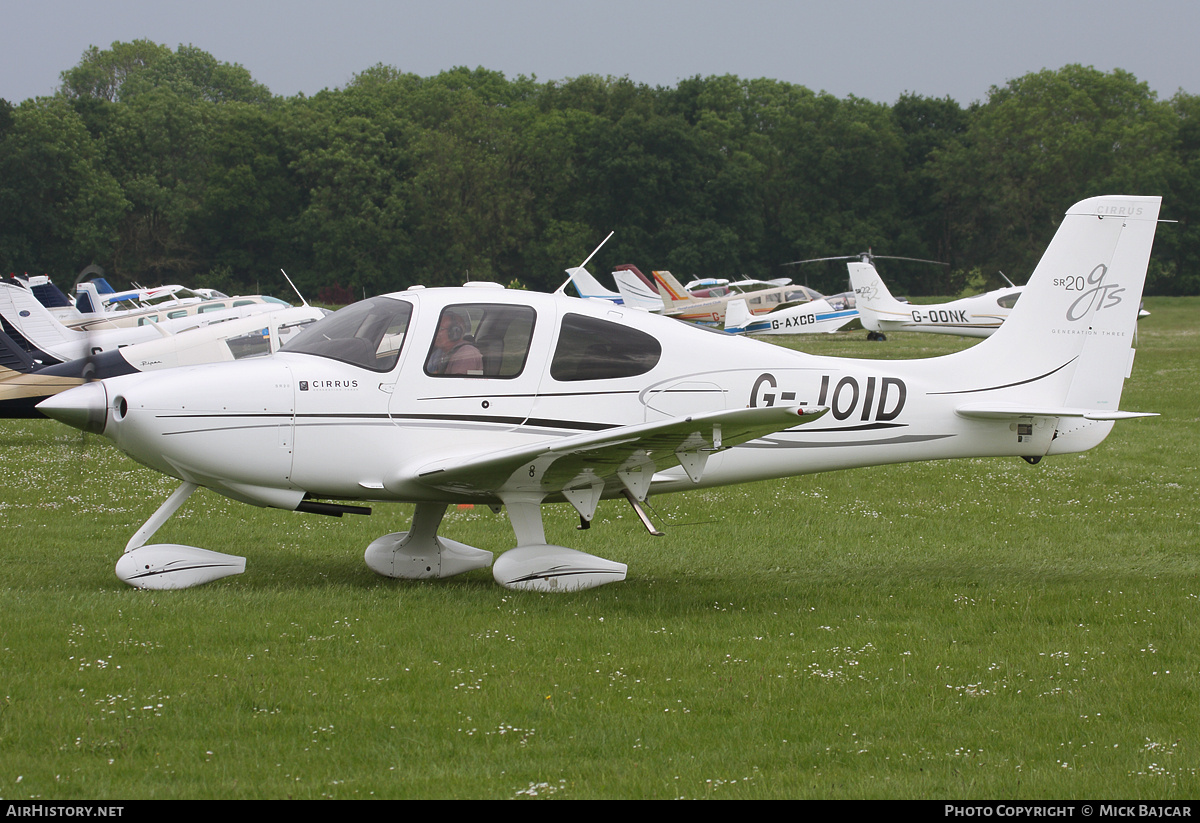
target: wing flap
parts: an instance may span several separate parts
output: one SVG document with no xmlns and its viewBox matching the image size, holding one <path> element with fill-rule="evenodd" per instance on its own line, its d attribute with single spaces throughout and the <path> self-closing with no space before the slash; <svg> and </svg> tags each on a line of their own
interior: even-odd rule
<svg viewBox="0 0 1200 823">
<path fill-rule="evenodd" d="M 654 472 L 682 464 L 694 482 L 700 479 L 708 455 L 772 433 L 808 423 L 822 416 L 829 409 L 792 406 L 727 410 L 620 427 L 512 448 L 468 458 L 452 458 L 422 466 L 413 474 L 421 483 L 444 491 L 467 494 L 529 493 L 542 495 L 570 490 L 594 489 L 614 477 L 643 500 Z"/>
</svg>

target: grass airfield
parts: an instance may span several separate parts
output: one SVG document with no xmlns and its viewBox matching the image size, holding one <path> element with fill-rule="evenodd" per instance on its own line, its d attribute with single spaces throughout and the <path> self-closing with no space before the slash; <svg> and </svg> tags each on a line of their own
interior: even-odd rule
<svg viewBox="0 0 1200 823">
<path fill-rule="evenodd" d="M 361 554 L 372 538 L 409 527 L 410 506 L 376 505 L 374 516 L 337 519 L 251 508 L 201 490 L 154 538 L 247 556 L 247 573 L 193 590 L 144 593 L 117 581 L 112 567 L 128 539 L 177 484 L 125 458 L 109 442 L 49 421 L 0 421 L 0 797 L 5 799 L 270 798 L 996 798 L 1200 798 L 1200 298 L 1149 299 L 1121 408 L 1161 412 L 1163 417 L 1122 422 L 1097 450 L 1028 464 L 1016 458 L 898 465 L 651 498 L 664 538 L 648 537 L 624 502 L 603 502 L 591 531 L 579 532 L 569 506 L 546 507 L 547 539 L 630 564 L 627 582 L 569 595 L 516 594 L 494 585 L 487 570 L 437 582 L 380 579 L 364 566 Z M 974 344 L 951 336 L 893 334 L 881 345 L 856 332 L 778 340 L 815 353 L 873 357 L 928 357 Z M 504 514 L 451 507 L 440 533 L 500 553 L 515 542 Z"/>
</svg>

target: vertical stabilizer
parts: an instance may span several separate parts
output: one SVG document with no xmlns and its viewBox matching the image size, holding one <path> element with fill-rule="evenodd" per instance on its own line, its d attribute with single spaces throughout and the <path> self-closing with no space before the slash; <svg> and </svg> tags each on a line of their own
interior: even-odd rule
<svg viewBox="0 0 1200 823">
<path fill-rule="evenodd" d="M 6 282 L 0 282 L 0 313 L 8 325 L 32 345 L 60 361 L 70 360 L 83 356 L 86 348 L 86 334 L 65 327 L 40 303 L 28 289 Z"/>
<path fill-rule="evenodd" d="M 1116 419 L 1137 415 L 1119 410 L 1124 379 L 1130 374 L 1138 313 L 1161 202 L 1160 197 L 1106 196 L 1081 201 L 1069 210 L 1009 317 L 992 336 L 971 349 L 950 356 L 963 366 L 967 389 L 943 393 L 962 398 L 961 415 L 1039 409 L 1032 415 L 1060 419 L 1049 453 L 1065 453 L 1089 449 L 1104 439 Z"/>
<path fill-rule="evenodd" d="M 618 304 L 622 303 L 621 295 L 604 287 L 584 267 L 573 267 L 566 270 L 575 289 L 582 298 L 589 299 L 604 299 Z"/>
<path fill-rule="evenodd" d="M 754 319 L 744 299 L 735 299 L 727 303 L 724 324 L 725 331 L 734 334 L 745 333 Z"/>
<path fill-rule="evenodd" d="M 881 321 L 909 321 L 909 309 L 893 297 L 872 264 L 858 261 L 847 263 L 852 289 L 855 295 L 855 301 L 863 327 L 871 331 L 882 331 Z"/>
<path fill-rule="evenodd" d="M 625 305 L 631 307 L 654 312 L 661 312 L 664 307 L 664 302 L 657 289 L 650 286 L 644 276 L 631 267 L 614 269 L 612 274 Z"/>
<path fill-rule="evenodd" d="M 1073 374 L 1064 405 L 1102 412 L 1118 410 L 1123 382 L 1129 371 L 1138 313 L 1161 202 L 1160 197 L 1104 196 L 1076 203 L 1067 213 L 1008 320 L 987 340 L 992 351 L 1012 358 L 1042 360 L 1048 363 L 1073 359 Z"/>
<path fill-rule="evenodd" d="M 652 273 L 660 294 L 667 309 L 683 306 L 695 301 L 694 299 L 682 284 L 668 271 L 653 271 Z"/>
</svg>

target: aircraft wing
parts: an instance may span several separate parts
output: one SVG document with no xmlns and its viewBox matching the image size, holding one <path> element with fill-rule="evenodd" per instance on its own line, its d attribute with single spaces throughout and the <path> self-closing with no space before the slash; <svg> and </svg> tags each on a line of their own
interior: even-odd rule
<svg viewBox="0 0 1200 823">
<path fill-rule="evenodd" d="M 619 427 L 492 452 L 473 457 L 456 457 L 422 466 L 414 473 L 421 483 L 449 492 L 471 494 L 529 493 L 539 495 L 561 492 L 570 499 L 572 492 L 593 495 L 597 501 L 606 481 L 615 478 L 640 500 L 644 499 L 654 472 L 681 464 L 695 483 L 701 478 L 708 455 L 772 433 L 811 422 L 826 413 L 829 409 L 788 406 L 727 410 Z"/>
</svg>

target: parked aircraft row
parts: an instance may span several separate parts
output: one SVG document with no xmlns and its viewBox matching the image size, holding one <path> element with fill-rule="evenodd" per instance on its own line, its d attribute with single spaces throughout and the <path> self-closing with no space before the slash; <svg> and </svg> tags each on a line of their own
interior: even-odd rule
<svg viewBox="0 0 1200 823">
<path fill-rule="evenodd" d="M 735 283 L 715 279 L 695 281 L 683 286 L 667 271 L 654 271 L 652 281 L 633 266 L 621 266 L 612 272 L 619 292 L 608 291 L 583 268 L 567 270 L 581 295 L 641 308 L 684 320 L 712 324 L 723 323 L 726 331 L 737 334 L 763 335 L 835 332 L 858 319 L 871 339 L 886 339 L 885 332 L 912 331 L 985 338 L 998 329 L 1011 312 L 1024 288 L 1014 285 L 946 303 L 914 304 L 895 299 L 878 273 L 869 253 L 847 264 L 852 292 L 826 297 L 806 287 L 754 281 Z M 653 287 L 659 291 L 657 297 L 649 291 Z"/>
<path fill-rule="evenodd" d="M 289 305 L 283 301 L 266 295 L 229 296 L 210 289 L 192 289 L 177 285 L 135 289 L 117 292 L 102 277 L 77 284 L 74 299 L 68 297 L 47 277 L 43 275 L 24 278 L 12 277 L 8 285 L 19 286 L 29 291 L 57 321 L 70 328 L 81 331 L 95 331 L 135 326 L 238 308 L 247 305 L 269 303 L 277 307 Z"/>
<path fill-rule="evenodd" d="M 654 271 L 650 279 L 629 264 L 612 271 L 618 292 L 607 289 L 582 267 L 567 270 L 571 280 L 581 297 L 599 299 L 660 314 L 678 319 L 713 325 L 723 325 L 732 333 L 787 334 L 838 331 L 858 317 L 851 294 L 839 295 L 828 298 L 805 286 L 792 285 L 789 280 L 755 281 L 702 280 L 683 285 L 668 271 Z M 727 310 L 735 305 L 735 322 L 727 321 Z"/>
<path fill-rule="evenodd" d="M 496 582 L 510 588 L 561 592 L 625 579 L 627 565 L 546 542 L 541 506 L 566 501 L 588 527 L 602 501 L 623 497 L 648 524 L 641 503 L 655 494 L 832 470 L 932 459 L 1018 456 L 1033 464 L 1047 456 L 1084 451 L 1102 443 L 1116 421 L 1148 415 L 1119 409 L 1123 383 L 1131 367 L 1136 319 L 1160 206 L 1159 197 L 1108 196 L 1086 199 L 1069 209 L 1008 320 L 987 339 L 966 350 L 927 360 L 877 361 L 813 356 L 742 336 L 718 335 L 623 305 L 474 284 L 464 288 L 412 288 L 357 303 L 312 324 L 271 357 L 125 375 L 84 384 L 40 403 L 43 414 L 105 436 L 135 459 L 180 481 L 180 486 L 130 539 L 116 569 L 121 580 L 146 588 L 181 588 L 243 571 L 245 558 L 178 544 L 149 544 L 153 535 L 200 486 L 247 504 L 321 514 L 370 513 L 359 501 L 402 501 L 416 504 L 411 529 L 382 536 L 366 547 L 365 563 L 380 575 L 408 579 L 444 577 L 490 566 Z M 438 535 L 445 510 L 458 502 L 506 509 L 517 544 L 493 561 L 493 553 Z"/>
<path fill-rule="evenodd" d="M 66 327 L 25 287 L 9 281 L 0 283 L 0 389 L 0 417 L 37 417 L 36 403 L 87 380 L 193 364 L 230 360 L 274 352 L 299 330 L 330 312 L 306 305 L 296 308 L 272 298 L 229 306 L 219 300 L 208 303 L 212 310 L 199 314 L 182 311 L 179 316 L 158 321 L 143 315 L 141 325 L 87 331 Z"/>
</svg>

